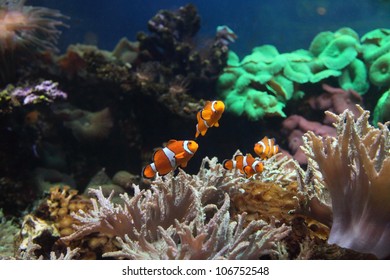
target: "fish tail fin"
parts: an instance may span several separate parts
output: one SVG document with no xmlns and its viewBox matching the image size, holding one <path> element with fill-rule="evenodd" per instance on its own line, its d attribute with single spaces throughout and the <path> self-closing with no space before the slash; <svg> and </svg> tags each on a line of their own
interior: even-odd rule
<svg viewBox="0 0 390 280">
<path fill-rule="evenodd" d="M 253 176 L 253 171 L 251 167 L 249 166 L 245 166 L 243 171 L 247 178 L 249 178 Z"/>
<path fill-rule="evenodd" d="M 228 170 L 232 170 L 233 168 L 233 161 L 229 159 L 225 159 L 227 160 L 224 160 L 222 164 L 224 168 Z"/>
<path fill-rule="evenodd" d="M 145 166 L 142 171 L 142 176 L 147 179 L 151 179 L 155 177 L 156 173 L 153 169 L 150 163 L 149 165 Z"/>
</svg>

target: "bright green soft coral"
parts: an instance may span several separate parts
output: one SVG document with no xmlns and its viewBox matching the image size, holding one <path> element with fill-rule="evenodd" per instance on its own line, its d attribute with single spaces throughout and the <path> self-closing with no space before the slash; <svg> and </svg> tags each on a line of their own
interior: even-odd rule
<svg viewBox="0 0 390 280">
<path fill-rule="evenodd" d="M 378 102 L 374 110 L 373 121 L 373 125 L 377 127 L 378 122 L 385 123 L 386 121 L 390 121 L 390 90 L 389 90 L 384 93 L 378 101 Z"/>
<path fill-rule="evenodd" d="M 274 46 L 266 45 L 254 48 L 252 52 L 240 61 L 237 55 L 233 51 L 229 52 L 227 66 L 218 81 L 218 91 L 225 100 L 228 110 L 239 115 L 245 115 L 251 119 L 257 120 L 266 116 L 285 116 L 283 109 L 289 100 L 302 97 L 304 93 L 298 90 L 299 84 L 310 83 L 316 83 L 330 77 L 338 77 L 341 89 L 352 89 L 363 95 L 368 90 L 367 71 L 365 65 L 358 57 L 361 47 L 358 35 L 351 28 L 342 28 L 334 32 L 322 32 L 315 37 L 308 50 L 297 50 L 290 53 L 280 54 Z"/>
<path fill-rule="evenodd" d="M 386 87 L 390 86 L 390 29 L 377 29 L 367 33 L 362 37 L 361 42 L 362 40 L 363 57 L 366 63 L 369 68 L 369 78 L 371 83 L 377 86 L 382 87 Z"/>
</svg>

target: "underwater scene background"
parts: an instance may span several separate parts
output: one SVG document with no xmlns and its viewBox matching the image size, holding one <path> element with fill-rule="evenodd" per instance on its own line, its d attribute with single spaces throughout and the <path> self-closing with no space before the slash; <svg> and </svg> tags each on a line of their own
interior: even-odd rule
<svg viewBox="0 0 390 280">
<path fill-rule="evenodd" d="M 389 135 L 390 105 L 390 2 L 385 0 L 337 1 L 328 0 L 256 1 L 99 1 L 0 0 L 0 259 L 388 259 L 390 255 L 390 179 L 390 139 Z"/>
</svg>

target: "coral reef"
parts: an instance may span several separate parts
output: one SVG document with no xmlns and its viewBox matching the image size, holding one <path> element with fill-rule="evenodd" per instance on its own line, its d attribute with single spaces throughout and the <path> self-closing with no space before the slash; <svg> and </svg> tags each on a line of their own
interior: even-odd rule
<svg viewBox="0 0 390 280">
<path fill-rule="evenodd" d="M 390 238 L 388 224 L 390 217 L 389 205 L 390 191 L 387 175 L 390 170 L 390 156 L 389 152 L 390 142 L 388 124 L 380 124 L 378 129 L 373 127 L 368 123 L 369 111 L 365 111 L 359 106 L 360 116 L 355 120 L 356 116 L 351 111 L 347 110 L 338 116 L 328 112 L 327 113 L 336 119 L 335 125 L 337 132 L 337 137 L 327 137 L 323 139 L 310 131 L 305 134 L 304 139 L 305 143 L 304 148 L 305 154 L 310 158 L 311 168 L 322 175 L 321 181 L 330 193 L 333 218 L 328 242 L 360 252 L 373 254 L 380 258 L 388 257 L 390 253 Z"/>
<path fill-rule="evenodd" d="M 112 195 L 104 197 L 101 190 L 91 190 L 98 198 L 92 200 L 94 210 L 88 213 L 81 211 L 73 217 L 80 221 L 82 225 L 76 226 L 76 232 L 62 240 L 67 241 L 76 240 L 95 233 L 117 238 L 120 251 L 104 253 L 103 257 L 109 257 L 135 259 L 212 259 L 221 258 L 240 259 L 257 258 L 263 255 L 276 254 L 275 248 L 275 242 L 286 236 L 289 231 L 289 227 L 285 225 L 275 226 L 260 220 L 254 220 L 244 227 L 245 214 L 237 216 L 237 222 L 231 221 L 229 212 L 230 202 L 229 195 L 221 190 L 233 188 L 235 183 L 241 177 L 219 177 L 223 170 L 222 166 L 216 163 L 216 159 L 210 160 L 206 158 L 203 162 L 199 174 L 191 176 L 180 170 L 177 176 L 168 175 L 164 177 L 157 177 L 152 184 L 152 190 L 140 191 L 136 188 L 134 197 L 130 198 L 126 195 L 121 196 L 125 205 L 115 205 L 110 201 Z M 210 169 L 205 169 L 206 163 Z"/>
<path fill-rule="evenodd" d="M 216 34 L 212 42 L 204 47 L 198 47 L 191 39 L 196 35 L 200 28 L 200 17 L 195 6 L 191 4 L 180 7 L 177 11 L 171 11 L 163 10 L 158 12 L 148 23 L 148 27 L 152 34 L 149 35 L 142 32 L 138 33 L 137 38 L 139 42 L 139 60 L 146 62 L 158 62 L 160 69 L 161 76 L 160 80 L 172 81 L 176 75 L 182 75 L 187 81 L 193 92 L 193 96 L 205 98 L 207 95 L 199 89 L 204 89 L 209 87 L 213 88 L 220 72 L 226 64 L 228 45 L 233 42 L 236 36 L 232 30 L 227 27 L 217 28 Z"/>
<path fill-rule="evenodd" d="M 147 22 L 148 32 L 139 32 L 134 43 L 123 37 L 111 51 L 77 43 L 68 46 L 65 53 L 58 54 L 56 47 L 60 32 L 67 18 L 58 11 L 46 8 L 26 6 L 24 0 L 0 1 L 0 205 L 6 218 L 0 217 L 0 258 L 31 259 L 354 259 L 385 258 L 389 256 L 388 212 L 389 196 L 385 174 L 389 169 L 388 122 L 389 79 L 389 29 L 372 30 L 361 37 L 350 28 L 320 32 L 307 49 L 281 53 L 274 45 L 259 46 L 242 59 L 229 49 L 238 37 L 231 28 L 222 24 L 206 38 L 198 32 L 203 25 L 197 9 L 192 3 L 173 10 L 160 10 Z M 163 176 L 166 166 L 173 166 L 171 156 L 156 176 L 141 171 L 150 161 L 151 155 L 169 139 L 192 139 L 196 130 L 197 152 L 187 161 Z M 252 149 L 255 142 L 257 157 L 242 157 L 229 167 L 216 159 L 230 158 L 231 154 L 251 155 L 238 150 Z M 373 127 L 368 124 L 369 115 L 355 104 L 374 110 Z M 214 107 L 220 94 L 226 107 Z M 182 153 L 174 151 L 178 157 L 177 162 L 184 160 Z M 204 134 L 213 125 L 220 129 Z M 181 142 L 176 146 L 188 152 Z"/>
</svg>

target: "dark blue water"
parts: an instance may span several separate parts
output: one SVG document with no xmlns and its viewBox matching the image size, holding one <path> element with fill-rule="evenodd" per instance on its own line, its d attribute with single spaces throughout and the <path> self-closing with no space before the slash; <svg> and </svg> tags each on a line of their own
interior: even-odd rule
<svg viewBox="0 0 390 280">
<path fill-rule="evenodd" d="M 307 49 L 314 36 L 324 30 L 334 31 L 343 26 L 347 26 L 352 28 L 362 35 L 368 31 L 381 27 L 390 28 L 390 1 L 378 0 L 300 0 L 243 0 L 217 1 L 196 0 L 191 2 L 197 6 L 202 19 L 202 26 L 198 40 L 205 40 L 214 35 L 217 25 L 227 25 L 235 31 L 239 38 L 231 48 L 242 56 L 250 52 L 253 47 L 265 44 L 275 45 L 281 53 L 301 48 Z M 109 50 L 113 49 L 118 40 L 124 36 L 134 41 L 137 31 L 147 31 L 147 21 L 161 9 L 176 9 L 190 2 L 180 0 L 153 1 L 139 0 L 114 0 L 110 1 L 94 0 L 68 0 L 64 1 L 40 0 L 30 0 L 26 4 L 56 8 L 72 18 L 69 22 L 71 27 L 63 32 L 60 45 L 63 50 L 71 43 L 96 43 L 100 48 Z"/>
</svg>

